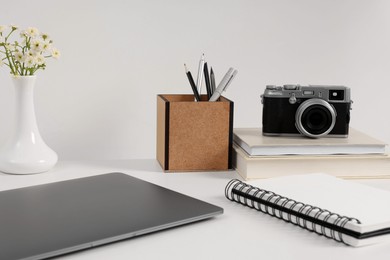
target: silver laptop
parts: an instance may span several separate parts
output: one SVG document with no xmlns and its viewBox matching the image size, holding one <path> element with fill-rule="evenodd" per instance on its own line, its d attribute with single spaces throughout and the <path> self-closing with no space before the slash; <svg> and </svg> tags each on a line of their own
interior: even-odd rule
<svg viewBox="0 0 390 260">
<path fill-rule="evenodd" d="M 5 191 L 0 192 L 0 259 L 41 259 L 59 255 L 141 235 L 189 223 L 212 217 L 223 213 L 223 209 L 213 205 L 121 173 L 110 173 L 96 176 Z"/>
</svg>

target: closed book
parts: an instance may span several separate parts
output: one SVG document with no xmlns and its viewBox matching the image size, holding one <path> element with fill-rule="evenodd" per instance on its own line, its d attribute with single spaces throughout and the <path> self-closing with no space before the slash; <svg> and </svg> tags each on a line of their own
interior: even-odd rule
<svg viewBox="0 0 390 260">
<path fill-rule="evenodd" d="M 263 180 L 258 180 L 246 183 L 239 180 L 231 180 L 226 187 L 225 194 L 228 199 L 239 203 L 307 230 L 352 246 L 364 246 L 384 242 L 390 242 L 390 199 L 390 192 L 354 182 L 337 178 L 326 174 L 311 174 L 288 176 Z M 278 228 L 283 228 L 282 224 Z"/>
<path fill-rule="evenodd" d="M 314 139 L 301 136 L 278 137 L 278 136 L 263 136 L 261 128 L 234 128 L 234 141 L 246 151 L 250 155 L 284 155 L 288 154 L 301 155 L 322 155 L 345 154 L 385 154 L 387 145 L 386 143 L 355 129 L 350 128 L 348 137 L 344 138 L 327 136 L 322 138 Z"/>
<path fill-rule="evenodd" d="M 317 172 L 321 171 L 336 176 L 344 178 L 390 178 L 390 157 L 388 154 L 360 155 L 292 155 L 268 156 L 251 156 L 235 143 L 233 146 L 233 166 L 242 178 L 246 180 L 251 179 L 266 178 L 289 175 Z"/>
</svg>

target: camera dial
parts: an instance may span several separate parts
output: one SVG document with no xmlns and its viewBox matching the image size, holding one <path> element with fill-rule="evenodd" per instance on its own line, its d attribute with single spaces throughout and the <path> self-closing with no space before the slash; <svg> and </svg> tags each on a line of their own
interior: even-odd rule
<svg viewBox="0 0 390 260">
<path fill-rule="evenodd" d="M 298 108 L 295 115 L 295 124 L 297 129 L 301 134 L 312 138 L 316 138 L 324 136 L 330 133 L 335 125 L 336 119 L 336 112 L 333 106 L 324 100 L 322 99 L 313 98 L 305 101 Z"/>
<path fill-rule="evenodd" d="M 296 85 L 290 84 L 286 84 L 288 85 L 283 85 L 283 88 L 286 90 L 297 90 L 298 88 L 298 86 Z"/>
</svg>

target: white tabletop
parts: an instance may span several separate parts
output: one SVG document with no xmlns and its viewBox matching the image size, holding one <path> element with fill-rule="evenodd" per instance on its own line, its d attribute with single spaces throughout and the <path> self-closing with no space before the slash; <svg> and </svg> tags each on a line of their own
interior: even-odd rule
<svg viewBox="0 0 390 260">
<path fill-rule="evenodd" d="M 0 174 L 0 190 L 5 190 L 71 179 L 119 171 L 185 194 L 208 202 L 224 208 L 224 214 L 208 220 L 139 237 L 59 257 L 64 260 L 110 259 L 332 259 L 389 259 L 390 243 L 357 248 L 353 248 L 307 231 L 298 227 L 230 201 L 225 198 L 224 189 L 229 180 L 239 177 L 235 171 L 224 172 L 192 173 L 163 173 L 156 160 L 152 159 L 143 160 L 109 161 L 77 162 L 59 162 L 54 169 L 46 173 L 22 176 Z M 390 190 L 390 180 L 356 180 L 362 183 Z"/>
</svg>

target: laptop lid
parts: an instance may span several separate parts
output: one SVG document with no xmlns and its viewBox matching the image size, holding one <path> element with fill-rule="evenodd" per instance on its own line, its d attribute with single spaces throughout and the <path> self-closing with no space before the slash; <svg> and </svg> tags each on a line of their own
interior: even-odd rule
<svg viewBox="0 0 390 260">
<path fill-rule="evenodd" d="M 224 209 L 122 173 L 110 173 L 101 175 L 5 191 L 0 192 L 0 259 L 41 259 L 92 247 L 149 233 L 205 219 L 222 213 Z"/>
</svg>

